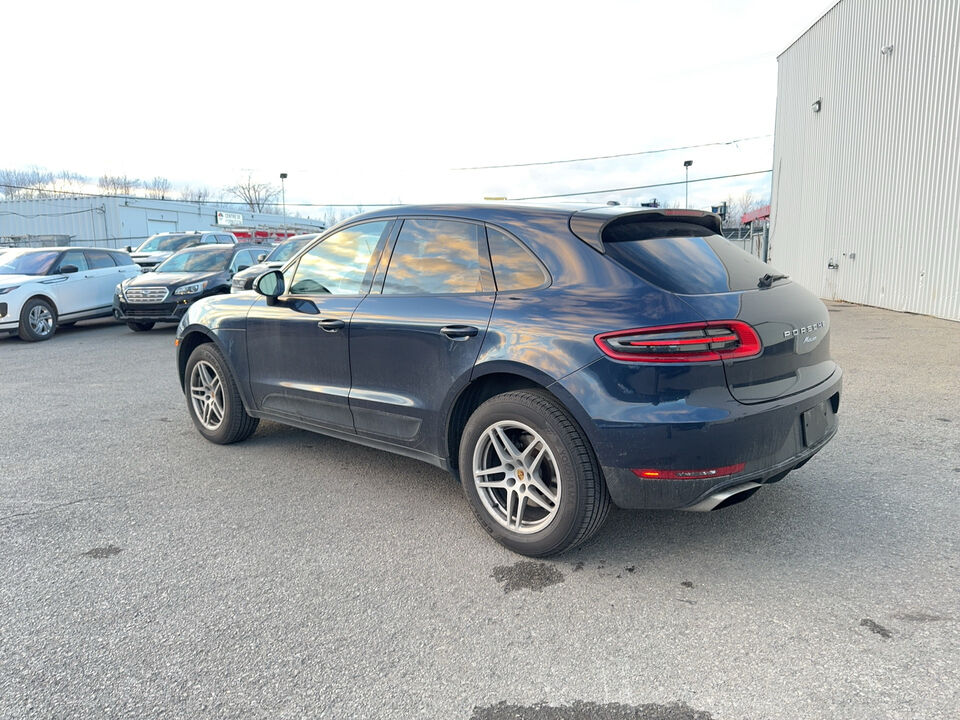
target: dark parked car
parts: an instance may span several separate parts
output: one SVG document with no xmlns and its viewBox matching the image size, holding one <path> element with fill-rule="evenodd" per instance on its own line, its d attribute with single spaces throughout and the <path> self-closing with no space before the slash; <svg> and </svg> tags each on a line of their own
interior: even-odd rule
<svg viewBox="0 0 960 720">
<path fill-rule="evenodd" d="M 262 257 L 258 256 L 258 263 L 245 270 L 234 275 L 231 285 L 231 292 L 239 292 L 252 289 L 253 281 L 261 274 L 270 269 L 280 268 L 308 244 L 319 237 L 319 232 L 292 237 L 278 244 L 267 254 Z"/>
<path fill-rule="evenodd" d="M 623 207 L 548 208 L 461 205 L 394 208 L 359 216 L 327 232 L 292 264 L 258 277 L 254 293 L 211 298 L 191 307 L 177 328 L 178 368 L 189 411 L 199 432 L 215 443 L 230 443 L 249 437 L 262 417 L 424 460 L 457 474 L 478 522 L 497 540 L 517 552 L 537 557 L 558 552 L 584 541 L 602 525 L 611 501 L 624 508 L 675 508 L 704 511 L 734 504 L 804 464 L 835 435 L 842 373 L 829 354 L 829 313 L 814 295 L 721 237 L 719 216 L 695 211 L 634 209 Z"/>
<path fill-rule="evenodd" d="M 254 264 L 258 246 L 249 244 L 215 244 L 188 248 L 171 256 L 151 272 L 142 274 L 127 280 L 117 286 L 113 299 L 113 311 L 116 318 L 135 331 L 149 331 L 157 322 L 174 323 L 178 322 L 191 304 L 200 298 L 229 292 L 231 280 L 234 274 Z"/>
<path fill-rule="evenodd" d="M 233 233 L 221 231 L 186 231 L 184 232 L 167 232 L 156 234 L 147 239 L 137 249 L 127 248 L 133 261 L 146 271 L 154 269 L 173 254 L 181 250 L 198 245 L 213 244 L 236 244 L 237 240 Z"/>
</svg>

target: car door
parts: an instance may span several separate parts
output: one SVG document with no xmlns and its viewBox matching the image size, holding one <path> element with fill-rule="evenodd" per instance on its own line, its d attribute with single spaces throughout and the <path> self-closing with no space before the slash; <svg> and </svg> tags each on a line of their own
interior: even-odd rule
<svg viewBox="0 0 960 720">
<path fill-rule="evenodd" d="M 251 390 L 255 403 L 261 410 L 321 427 L 354 430 L 349 404 L 350 372 L 348 339 L 351 316 L 368 290 L 392 220 L 380 220 L 352 225 L 327 237 L 308 251 L 285 274 L 286 292 L 270 306 L 262 296 L 252 305 L 247 317 L 247 349 Z"/>
<path fill-rule="evenodd" d="M 83 250 L 66 250 L 48 274 L 52 277 L 42 282 L 48 285 L 57 307 L 57 313 L 60 318 L 89 310 L 96 306 L 96 293 L 93 280 L 85 276 L 89 269 Z M 62 273 L 61 269 L 67 266 L 73 266 L 77 268 L 77 272 L 69 273 Z"/>
<path fill-rule="evenodd" d="M 481 225 L 465 221 L 434 218 L 406 218 L 398 232 L 386 271 L 377 273 L 383 287 L 364 298 L 351 320 L 350 347 L 352 382 L 350 401 L 357 433 L 403 445 L 435 456 L 440 452 L 439 440 L 444 423 L 442 405 L 449 394 L 467 383 L 487 329 L 495 296 L 486 250 L 480 254 Z"/>
<path fill-rule="evenodd" d="M 84 254 L 89 268 L 81 273 L 91 286 L 92 302 L 92 308 L 99 308 L 104 309 L 111 306 L 116 286 L 126 275 L 123 269 L 117 266 L 111 253 L 101 250 L 85 250 Z"/>
</svg>

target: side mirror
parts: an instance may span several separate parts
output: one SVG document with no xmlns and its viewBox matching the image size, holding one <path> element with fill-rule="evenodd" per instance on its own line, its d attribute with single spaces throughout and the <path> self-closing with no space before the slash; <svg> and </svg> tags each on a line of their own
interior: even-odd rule
<svg viewBox="0 0 960 720">
<path fill-rule="evenodd" d="M 264 261 L 266 257 L 266 253 L 260 253 L 257 257 L 257 261 L 258 263 L 262 263 Z"/>
<path fill-rule="evenodd" d="M 273 305 L 278 297 L 283 294 L 285 289 L 284 284 L 284 277 L 282 272 L 278 270 L 271 270 L 258 276 L 253 285 L 254 289 L 260 294 L 266 297 L 268 305 Z"/>
<path fill-rule="evenodd" d="M 129 245 L 125 247 L 126 251 L 126 252 L 131 253 L 133 252 L 133 250 L 132 246 Z"/>
<path fill-rule="evenodd" d="M 247 269 L 251 266 L 247 265 L 241 265 L 237 268 L 237 272 L 241 272 Z"/>
<path fill-rule="evenodd" d="M 72 274 L 78 272 L 78 267 L 75 265 L 68 264 L 66 265 L 61 265 L 59 269 L 59 273 L 64 274 Z"/>
</svg>

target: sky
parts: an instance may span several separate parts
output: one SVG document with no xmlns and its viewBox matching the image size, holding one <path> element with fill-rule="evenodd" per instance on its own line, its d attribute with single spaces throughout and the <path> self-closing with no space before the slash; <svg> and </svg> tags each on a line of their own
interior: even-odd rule
<svg viewBox="0 0 960 720">
<path fill-rule="evenodd" d="M 776 58 L 833 4 L 832 0 L 751 0 L 646 2 L 642 0 L 431 2 L 217 2 L 169 0 L 159 3 L 48 1 L 44 3 L 9 2 L 4 9 L 4 110 L 0 115 L 0 167 L 68 170 L 96 178 L 105 173 L 219 188 L 247 179 L 276 184 L 284 171 L 287 203 L 358 204 L 480 201 L 486 196 L 518 198 L 684 181 L 683 161 L 691 159 L 690 180 L 771 168 L 776 98 Z M 689 206 L 705 208 L 748 190 L 768 197 L 770 174 L 689 184 Z M 635 191 L 568 197 L 564 201 L 658 200 L 685 204 L 683 184 Z M 552 161 L 707 144 L 730 144 L 594 161 L 479 170 L 457 168 Z"/>
</svg>

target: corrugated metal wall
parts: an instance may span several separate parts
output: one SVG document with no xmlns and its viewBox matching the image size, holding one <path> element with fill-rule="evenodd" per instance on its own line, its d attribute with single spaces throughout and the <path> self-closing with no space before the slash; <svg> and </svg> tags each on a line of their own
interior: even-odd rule
<svg viewBox="0 0 960 720">
<path fill-rule="evenodd" d="M 823 297 L 960 320 L 960 2 L 956 0 L 842 0 L 779 57 L 771 227 L 771 263 Z M 814 112 L 811 105 L 820 98 L 821 112 Z"/>
<path fill-rule="evenodd" d="M 174 201 L 163 201 L 129 197 L 64 197 L 28 200 L 0 201 L 0 238 L 23 236 L 52 235 L 71 236 L 71 244 L 111 247 L 137 246 L 154 232 L 176 230 L 216 230 L 216 210 L 222 210 L 242 214 L 244 225 L 281 227 L 285 224 L 284 216 L 238 210 L 236 205 L 219 207 L 215 204 L 202 204 Z M 299 227 L 319 229 L 323 227 L 323 222 L 290 217 L 288 222 Z"/>
</svg>

